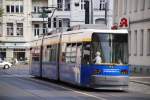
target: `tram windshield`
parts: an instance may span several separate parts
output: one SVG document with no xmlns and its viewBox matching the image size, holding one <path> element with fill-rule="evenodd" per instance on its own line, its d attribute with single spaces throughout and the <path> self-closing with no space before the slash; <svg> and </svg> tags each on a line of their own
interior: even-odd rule
<svg viewBox="0 0 150 100">
<path fill-rule="evenodd" d="M 111 34 L 104 33 L 102 34 L 103 33 L 97 34 L 99 33 L 94 33 L 92 36 L 91 51 L 91 55 L 92 57 L 90 58 L 94 59 L 96 56 L 97 52 L 101 53 L 100 54 L 102 64 L 103 63 L 110 63 L 123 64 L 127 64 L 128 62 L 128 35 L 126 34 L 113 34 L 115 33 Z M 94 62 L 95 61 L 91 62 L 94 63 Z"/>
</svg>

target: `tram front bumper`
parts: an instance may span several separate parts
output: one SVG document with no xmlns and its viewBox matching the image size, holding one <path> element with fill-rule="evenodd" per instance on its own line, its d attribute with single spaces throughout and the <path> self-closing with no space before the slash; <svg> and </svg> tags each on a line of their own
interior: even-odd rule
<svg viewBox="0 0 150 100">
<path fill-rule="evenodd" d="M 108 87 L 109 88 L 119 88 L 119 89 L 124 87 L 127 88 L 129 83 L 129 77 L 127 76 L 104 76 L 96 75 L 92 75 L 91 78 L 91 87 L 96 88 Z"/>
</svg>

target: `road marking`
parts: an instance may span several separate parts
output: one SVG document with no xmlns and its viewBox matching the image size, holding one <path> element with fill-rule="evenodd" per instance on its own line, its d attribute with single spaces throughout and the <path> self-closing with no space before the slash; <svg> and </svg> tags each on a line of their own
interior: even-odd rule
<svg viewBox="0 0 150 100">
<path fill-rule="evenodd" d="M 51 85 L 59 87 L 64 89 L 69 90 L 76 93 L 85 95 L 91 97 L 101 100 L 107 100 L 107 99 L 100 97 L 90 94 L 82 92 L 68 88 L 63 86 L 59 85 L 49 82 L 48 85 L 50 85 L 51 83 Z M 28 80 L 30 80 L 39 81 L 37 82 L 42 82 L 43 84 L 43 82 L 47 84 L 47 82 L 41 80 L 33 79 L 34 78 Z"/>
</svg>

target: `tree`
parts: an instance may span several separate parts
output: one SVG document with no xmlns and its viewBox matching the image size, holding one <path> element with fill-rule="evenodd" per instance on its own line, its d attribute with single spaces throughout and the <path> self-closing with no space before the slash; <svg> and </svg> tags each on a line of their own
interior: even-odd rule
<svg viewBox="0 0 150 100">
<path fill-rule="evenodd" d="M 3 14 L 3 10 L 4 9 L 0 8 L 0 18 Z"/>
</svg>

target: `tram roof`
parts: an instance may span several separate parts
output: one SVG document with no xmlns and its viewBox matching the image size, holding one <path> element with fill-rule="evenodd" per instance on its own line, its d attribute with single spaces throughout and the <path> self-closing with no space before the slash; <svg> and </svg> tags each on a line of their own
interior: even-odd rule
<svg viewBox="0 0 150 100">
<path fill-rule="evenodd" d="M 97 33 L 118 33 L 127 34 L 128 32 L 126 29 L 114 30 L 99 29 L 80 29 L 82 30 L 77 30 L 64 32 L 61 34 L 75 34 L 80 32 L 84 33 L 84 32 Z"/>
<path fill-rule="evenodd" d="M 65 35 L 78 34 L 82 34 L 80 33 L 84 34 L 82 33 L 86 34 L 87 32 L 87 34 L 92 33 L 110 33 L 114 34 L 112 33 L 118 34 L 116 33 L 121 34 L 126 34 L 129 32 L 125 29 L 115 30 L 110 30 L 106 29 L 108 30 L 104 29 L 81 29 L 79 30 L 67 31 L 62 33 L 58 33 L 46 36 L 45 37 L 45 38 L 58 37 L 60 34 Z M 39 40 L 43 37 L 41 35 L 41 37 L 35 40 L 32 41 L 35 41 Z"/>
</svg>

